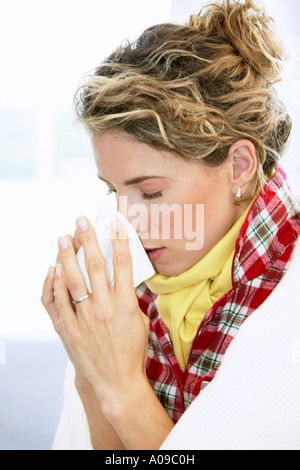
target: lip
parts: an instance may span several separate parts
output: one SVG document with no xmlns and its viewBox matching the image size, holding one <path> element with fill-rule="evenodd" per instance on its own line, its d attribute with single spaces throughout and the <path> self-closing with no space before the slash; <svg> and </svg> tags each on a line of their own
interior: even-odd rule
<svg viewBox="0 0 300 470">
<path fill-rule="evenodd" d="M 162 248 L 152 249 L 145 249 L 146 252 L 148 256 L 151 261 L 156 261 L 161 258 L 165 250 L 165 247 L 160 247 Z"/>
</svg>

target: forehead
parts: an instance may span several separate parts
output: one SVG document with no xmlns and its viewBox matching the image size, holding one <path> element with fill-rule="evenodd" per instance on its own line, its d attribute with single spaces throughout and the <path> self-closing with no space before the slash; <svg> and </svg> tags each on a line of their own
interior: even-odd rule
<svg viewBox="0 0 300 470">
<path fill-rule="evenodd" d="M 146 144 L 138 142 L 128 137 L 121 134 L 113 133 L 106 133 L 104 134 L 94 133 L 92 137 L 92 144 L 97 167 L 99 171 L 100 176 L 106 179 L 104 173 L 113 171 L 116 172 L 125 172 L 126 176 L 131 175 L 137 171 L 143 169 L 146 174 L 152 174 L 166 176 L 168 175 L 173 176 L 184 168 L 187 164 L 187 162 L 177 157 L 172 153 L 155 149 Z"/>
</svg>

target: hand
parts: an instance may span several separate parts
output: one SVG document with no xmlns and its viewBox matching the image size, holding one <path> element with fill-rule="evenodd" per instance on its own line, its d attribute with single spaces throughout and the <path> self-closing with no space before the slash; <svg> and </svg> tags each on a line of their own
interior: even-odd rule
<svg viewBox="0 0 300 470">
<path fill-rule="evenodd" d="M 86 300 L 74 306 L 71 299 L 81 299 L 87 292 L 85 284 L 76 260 L 74 246 L 69 237 L 61 237 L 59 241 L 59 252 L 61 264 L 57 264 L 53 286 L 56 297 L 44 304 L 53 322 L 74 365 L 93 386 L 101 403 L 109 402 L 129 392 L 132 386 L 146 381 L 145 367 L 147 358 L 149 320 L 139 308 L 132 281 L 132 266 L 127 237 L 123 225 L 120 233 L 112 232 L 112 241 L 114 253 L 113 259 L 115 283 L 112 289 L 107 283 L 104 261 L 99 248 L 95 232 L 88 220 L 80 218 L 77 222 L 77 230 L 78 238 L 84 249 L 87 270 L 93 292 Z M 59 321 L 62 325 L 58 329 Z"/>
<path fill-rule="evenodd" d="M 68 342 L 67 338 L 65 334 L 62 318 L 59 313 L 56 306 L 55 299 L 54 290 L 54 286 L 55 268 L 51 266 L 48 271 L 48 273 L 43 285 L 41 301 L 50 317 L 52 321 L 54 328 L 56 332 L 60 338 L 70 360 L 73 364 L 76 372 L 76 376 L 78 380 L 85 381 L 85 379 L 82 375 L 77 365 L 70 346 Z M 77 231 L 76 231 L 73 239 L 72 235 L 68 235 L 69 243 L 73 245 L 74 251 L 76 254 L 79 249 L 81 245 L 78 235 Z M 60 253 L 58 252 L 56 260 L 56 264 L 61 263 Z"/>
</svg>

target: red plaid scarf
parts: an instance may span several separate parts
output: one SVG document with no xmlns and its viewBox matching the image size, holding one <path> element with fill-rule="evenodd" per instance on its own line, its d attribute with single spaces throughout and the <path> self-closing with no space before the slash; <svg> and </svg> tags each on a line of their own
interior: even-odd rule
<svg viewBox="0 0 300 470">
<path fill-rule="evenodd" d="M 291 196 L 284 172 L 279 168 L 253 203 L 237 239 L 232 269 L 232 289 L 214 304 L 200 324 L 191 350 L 188 364 L 183 374 L 174 354 L 168 331 L 159 314 L 157 304 L 158 296 L 152 293 L 144 282 L 136 290 L 140 307 L 150 320 L 149 345 L 147 368 L 148 379 L 160 401 L 174 422 L 178 420 L 193 400 L 214 377 L 221 363 L 228 346 L 237 333 L 240 326 L 248 316 L 262 304 L 276 287 L 286 272 L 300 229 L 300 212 Z"/>
</svg>

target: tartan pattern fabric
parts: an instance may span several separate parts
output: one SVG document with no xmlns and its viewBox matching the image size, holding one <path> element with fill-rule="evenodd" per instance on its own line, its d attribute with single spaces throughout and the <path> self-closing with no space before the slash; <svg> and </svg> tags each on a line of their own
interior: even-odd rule
<svg viewBox="0 0 300 470">
<path fill-rule="evenodd" d="M 286 272 L 295 244 L 300 232 L 300 212 L 291 196 L 284 172 L 279 168 L 252 205 L 241 229 L 236 243 L 232 269 L 232 290 L 219 299 L 207 313 L 199 327 L 191 349 L 188 365 L 183 374 L 176 359 L 167 329 L 158 312 L 158 296 L 151 292 L 145 282 L 135 289 L 140 308 L 150 319 L 148 358 L 146 369 L 148 379 L 160 401 L 174 422 L 178 420 L 192 401 L 214 377 L 220 365 L 228 347 L 246 318 L 262 304 L 276 287 Z"/>
</svg>

